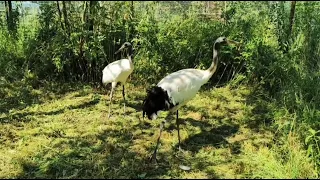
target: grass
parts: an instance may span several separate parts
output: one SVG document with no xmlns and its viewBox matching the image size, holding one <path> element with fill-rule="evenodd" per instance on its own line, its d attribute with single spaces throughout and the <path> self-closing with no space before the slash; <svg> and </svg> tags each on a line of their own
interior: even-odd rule
<svg viewBox="0 0 320 180">
<path fill-rule="evenodd" d="M 272 113 L 275 108 L 264 100 L 261 95 L 250 87 L 240 86 L 235 89 L 230 86 L 205 90 L 198 93 L 196 97 L 180 110 L 182 147 L 186 153 L 182 153 L 177 150 L 178 139 L 174 121 L 174 116 L 170 116 L 171 122 L 166 124 L 162 136 L 158 154 L 159 164 L 157 165 L 148 162 L 148 158 L 151 154 L 156 142 L 159 131 L 159 120 L 151 121 L 142 118 L 141 104 L 145 93 L 145 88 L 127 84 L 127 107 L 125 116 L 123 110 L 121 88 L 118 88 L 114 96 L 111 119 L 107 119 L 109 99 L 106 90 L 98 90 L 85 85 L 57 84 L 48 84 L 41 88 L 35 89 L 20 82 L 14 83 L 4 83 L 0 95 L 6 101 L 0 102 L 0 133 L 1 137 L 0 150 L 0 178 L 137 178 L 142 179 L 157 178 L 317 178 L 312 162 L 305 152 L 294 132 L 286 136 L 277 134 L 273 125 Z M 191 171 L 184 171 L 178 167 L 182 164 L 191 167 Z M 162 112 L 159 118 L 164 118 L 168 113 Z"/>
</svg>

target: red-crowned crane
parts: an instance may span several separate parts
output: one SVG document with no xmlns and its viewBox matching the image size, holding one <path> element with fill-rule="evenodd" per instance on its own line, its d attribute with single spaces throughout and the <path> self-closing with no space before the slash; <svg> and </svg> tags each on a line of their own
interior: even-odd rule
<svg viewBox="0 0 320 180">
<path fill-rule="evenodd" d="M 109 105 L 109 109 L 108 118 L 110 118 L 110 110 L 112 103 L 113 92 L 118 82 L 120 82 L 121 83 L 123 88 L 122 92 L 124 103 L 124 114 L 125 112 L 125 107 L 126 103 L 125 94 L 125 87 L 124 87 L 128 77 L 133 71 L 134 67 L 132 62 L 133 56 L 132 58 L 133 50 L 131 43 L 127 42 L 126 42 L 114 53 L 116 54 L 122 50 L 127 48 L 127 59 L 121 59 L 113 62 L 109 64 L 104 68 L 102 72 L 103 74 L 102 79 L 102 83 L 105 85 L 109 83 L 111 83 L 110 101 Z"/>
<path fill-rule="evenodd" d="M 180 137 L 178 115 L 178 109 L 185 104 L 194 97 L 201 87 L 203 85 L 208 82 L 208 81 L 216 71 L 218 63 L 218 56 L 221 46 L 229 44 L 238 44 L 238 42 L 231 40 L 229 40 L 225 37 L 218 37 L 213 46 L 213 60 L 211 66 L 207 70 L 193 69 L 184 69 L 170 74 L 163 78 L 158 84 L 147 91 L 147 95 L 143 103 L 143 119 L 146 113 L 148 119 L 152 120 L 156 119 L 160 111 L 169 111 L 169 113 L 176 112 L 176 124 L 178 132 L 179 150 L 181 150 L 180 145 Z M 151 159 L 155 159 L 157 162 L 156 155 L 161 135 L 166 119 L 160 123 L 160 133 L 157 140 L 157 144 Z"/>
</svg>

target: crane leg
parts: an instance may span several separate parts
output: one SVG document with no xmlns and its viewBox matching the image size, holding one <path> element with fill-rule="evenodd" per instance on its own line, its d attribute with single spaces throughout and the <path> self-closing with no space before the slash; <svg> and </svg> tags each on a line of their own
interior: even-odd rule
<svg viewBox="0 0 320 180">
<path fill-rule="evenodd" d="M 122 93 L 124 101 L 124 114 L 125 112 L 126 105 L 125 92 L 125 88 L 123 84 L 123 89 Z"/>
<path fill-rule="evenodd" d="M 110 98 L 109 107 L 108 119 L 109 119 L 111 114 L 111 110 L 112 102 L 113 92 L 115 88 L 117 83 L 113 82 L 112 81 L 112 86 L 110 94 Z"/>
<path fill-rule="evenodd" d="M 176 112 L 176 124 L 178 132 L 178 137 L 179 145 L 178 143 L 179 151 L 182 151 L 180 144 L 181 140 L 180 142 L 180 132 L 179 125 L 180 123 L 178 117 L 178 109 Z"/>
<path fill-rule="evenodd" d="M 160 125 L 160 133 L 158 137 L 156 146 L 154 151 L 151 157 L 150 156 L 150 161 L 152 161 L 154 159 L 156 162 L 157 164 L 157 160 L 156 156 L 157 150 L 159 145 L 162 132 L 162 131 L 164 127 L 164 125 L 166 121 L 162 121 Z"/>
</svg>

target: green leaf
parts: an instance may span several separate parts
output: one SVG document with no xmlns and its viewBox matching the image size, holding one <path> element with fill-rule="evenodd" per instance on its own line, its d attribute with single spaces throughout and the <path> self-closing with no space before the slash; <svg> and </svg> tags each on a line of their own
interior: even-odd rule
<svg viewBox="0 0 320 180">
<path fill-rule="evenodd" d="M 139 174 L 138 177 L 138 178 L 143 179 L 144 179 L 147 174 L 148 173 L 141 173 L 143 174 Z"/>
<path fill-rule="evenodd" d="M 308 144 L 311 137 L 312 139 L 313 135 L 310 136 L 306 137 L 305 140 L 305 144 Z"/>
<path fill-rule="evenodd" d="M 317 132 L 313 129 L 309 129 L 309 132 L 313 135 L 317 134 L 315 133 Z"/>
</svg>

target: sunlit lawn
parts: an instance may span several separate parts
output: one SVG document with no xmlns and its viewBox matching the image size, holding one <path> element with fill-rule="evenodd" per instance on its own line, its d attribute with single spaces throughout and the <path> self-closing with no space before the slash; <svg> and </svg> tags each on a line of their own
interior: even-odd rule
<svg viewBox="0 0 320 180">
<path fill-rule="evenodd" d="M 163 111 L 156 121 L 142 120 L 141 106 L 145 93 L 145 88 L 127 84 L 127 102 L 126 114 L 123 113 L 123 104 L 120 86 L 115 93 L 111 118 L 107 119 L 109 101 L 108 92 L 94 89 L 88 86 L 60 85 L 56 84 L 35 90 L 31 87 L 20 84 L 6 84 L 1 91 L 2 97 L 0 123 L 0 178 L 228 178 L 273 177 L 278 176 L 273 174 L 257 173 L 267 162 L 278 169 L 279 177 L 295 177 L 290 173 L 286 174 L 288 170 L 282 167 L 286 164 L 279 161 L 271 148 L 274 143 L 274 135 L 270 125 L 272 121 L 268 116 L 269 107 L 264 102 L 254 101 L 250 88 L 242 86 L 233 89 L 228 86 L 203 90 L 191 101 L 178 112 L 183 124 L 180 131 L 184 153 L 177 151 L 178 140 L 174 117 L 170 116 L 171 122 L 166 124 L 161 140 L 158 155 L 159 162 L 157 165 L 148 161 L 156 142 L 159 132 L 159 119 L 166 117 L 167 113 Z M 310 165 L 302 158 L 301 173 L 297 176 L 308 177 L 312 176 Z M 191 170 L 187 171 L 180 169 L 179 165 L 189 166 Z M 294 146 L 300 146 L 297 142 Z"/>
</svg>

